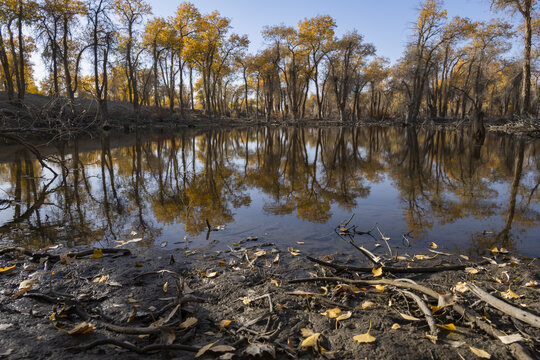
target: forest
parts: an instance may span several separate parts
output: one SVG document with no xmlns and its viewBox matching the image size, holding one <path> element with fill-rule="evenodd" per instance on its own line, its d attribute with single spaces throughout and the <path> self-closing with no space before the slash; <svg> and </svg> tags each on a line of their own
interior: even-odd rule
<svg viewBox="0 0 540 360">
<path fill-rule="evenodd" d="M 538 0 L 491 0 L 491 8 L 495 17 L 487 23 L 459 17 L 449 18 L 441 0 L 425 0 L 420 4 L 418 16 L 410 30 L 409 39 L 401 58 L 393 66 L 356 30 L 352 29 L 337 37 L 337 21 L 327 14 L 303 19 L 296 26 L 272 25 L 263 28 L 265 47 L 256 53 L 250 53 L 248 36 L 232 33 L 232 19 L 223 16 L 217 11 L 206 14 L 200 12 L 192 2 L 182 2 L 170 17 L 152 17 L 152 7 L 143 0 L 1 0 L 0 5 L 0 90 L 13 105 L 24 103 L 26 94 L 39 94 L 73 103 L 77 99 L 89 99 L 95 102 L 99 121 L 106 122 L 110 103 L 120 101 L 129 103 L 135 115 L 143 108 L 155 113 L 165 113 L 174 119 L 182 119 L 186 110 L 198 110 L 208 117 L 270 120 L 327 119 L 346 121 L 364 119 L 403 119 L 407 124 L 427 119 L 457 119 L 484 115 L 499 118 L 536 118 L 539 111 L 539 55 L 540 21 Z M 34 65 L 29 59 L 32 53 L 39 53 L 48 73 L 41 81 L 36 81 Z M 513 43 L 522 47 L 522 57 L 514 58 L 509 55 Z"/>
</svg>

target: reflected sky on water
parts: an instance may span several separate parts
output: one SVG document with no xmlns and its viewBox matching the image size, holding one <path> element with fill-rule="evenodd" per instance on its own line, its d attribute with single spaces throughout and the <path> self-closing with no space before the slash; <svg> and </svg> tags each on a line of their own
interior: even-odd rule
<svg viewBox="0 0 540 360">
<path fill-rule="evenodd" d="M 478 256 L 494 245 L 534 256 L 540 256 L 540 141 L 492 133 L 480 145 L 459 131 L 394 127 L 314 128 L 260 128 L 211 130 L 189 129 L 173 134 L 144 132 L 131 134 L 105 135 L 93 140 L 82 140 L 39 147 L 43 154 L 52 157 L 48 164 L 59 174 L 55 178 L 24 149 L 14 146 L 0 147 L 0 243 L 39 248 L 61 243 L 68 247 L 78 245 L 116 246 L 119 240 L 142 239 L 136 246 L 167 243 L 168 248 L 199 248 L 217 239 L 214 249 L 223 249 L 248 236 L 257 236 L 259 240 L 316 252 L 350 251 L 351 247 L 333 231 L 337 225 L 355 214 L 351 223 L 364 232 L 378 224 L 393 246 L 400 246 L 399 252 L 425 252 L 431 240 L 444 249 Z M 368 236 L 356 236 L 358 243 L 374 250 L 376 241 Z M 206 218 L 212 226 L 225 225 L 225 229 L 208 233 Z M 402 234 L 407 234 L 413 248 L 403 248 Z M 373 234 L 380 242 L 380 235 L 374 230 Z"/>
</svg>

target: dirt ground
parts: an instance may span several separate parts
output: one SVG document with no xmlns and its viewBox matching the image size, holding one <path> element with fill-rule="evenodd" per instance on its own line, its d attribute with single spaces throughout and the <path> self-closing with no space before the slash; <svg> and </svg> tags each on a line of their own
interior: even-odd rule
<svg viewBox="0 0 540 360">
<path fill-rule="evenodd" d="M 382 275 L 356 248 L 345 254 L 309 254 L 297 249 L 280 249 L 253 239 L 245 239 L 233 244 L 228 251 L 213 251 L 210 247 L 193 250 L 140 249 L 135 242 L 121 246 L 132 251 L 128 254 L 95 251 L 71 256 L 62 247 L 42 250 L 32 254 L 13 249 L 0 249 L 0 358 L 19 359 L 114 359 L 157 358 L 192 359 L 291 359 L 468 359 L 481 358 L 506 359 L 536 357 L 540 349 L 540 329 L 504 313 L 476 297 L 466 286 L 474 284 L 496 297 L 537 317 L 540 313 L 539 260 L 495 251 L 488 258 L 470 259 L 457 255 L 432 252 L 384 259 Z M 437 300 L 413 289 L 387 284 L 405 278 L 407 284 L 423 285 L 444 295 Z M 510 345 L 478 328 L 479 321 L 519 341 Z M 416 294 L 424 304 L 430 306 L 436 325 L 434 334 L 417 302 L 409 293 Z M 340 270 L 310 261 L 305 255 L 333 264 L 363 266 L 367 271 Z M 400 273 L 400 268 L 438 268 L 430 273 Z M 475 313 L 472 321 L 456 312 L 456 303 Z M 366 283 L 348 284 L 343 279 L 388 282 L 381 286 Z M 327 280 L 290 282 L 324 276 Z M 458 265 L 458 269 L 442 271 L 441 266 Z"/>
</svg>

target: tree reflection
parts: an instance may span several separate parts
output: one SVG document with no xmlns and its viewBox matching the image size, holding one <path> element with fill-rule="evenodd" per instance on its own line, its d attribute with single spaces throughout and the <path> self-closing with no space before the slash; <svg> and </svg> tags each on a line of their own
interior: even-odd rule
<svg viewBox="0 0 540 360">
<path fill-rule="evenodd" d="M 252 206 L 252 194 L 258 193 L 263 202 L 263 211 L 269 215 L 294 215 L 299 219 L 317 223 L 328 223 L 336 206 L 351 213 L 369 196 L 373 185 L 387 180 L 397 190 L 404 219 L 409 229 L 419 235 L 437 224 L 444 225 L 468 218 L 480 220 L 501 215 L 505 225 L 498 229 L 486 229 L 474 237 L 471 248 L 484 247 L 494 244 L 509 248 L 514 246 L 516 231 L 540 224 L 539 207 L 540 164 L 537 154 L 538 143 L 489 133 L 481 143 L 460 130 L 373 127 L 287 128 L 260 127 L 234 130 L 186 130 L 176 134 L 135 134 L 124 137 L 114 137 L 104 133 L 98 142 L 79 142 L 58 145 L 57 154 L 64 166 L 58 166 L 59 178 L 48 179 L 32 156 L 23 150 L 15 154 L 12 161 L 1 163 L 0 179 L 7 198 L 1 201 L 4 214 L 10 213 L 11 220 L 0 224 L 0 232 L 21 243 L 37 247 L 63 238 L 69 244 L 81 244 L 102 241 L 107 244 L 126 237 L 133 231 L 145 236 L 143 244 L 150 244 L 159 236 L 164 225 L 183 224 L 187 234 L 195 236 L 207 232 L 206 220 L 215 225 L 234 222 L 237 209 Z M 24 236 L 11 230 L 24 227 L 36 235 Z M 507 193 L 501 191 L 505 186 L 509 189 Z"/>
</svg>

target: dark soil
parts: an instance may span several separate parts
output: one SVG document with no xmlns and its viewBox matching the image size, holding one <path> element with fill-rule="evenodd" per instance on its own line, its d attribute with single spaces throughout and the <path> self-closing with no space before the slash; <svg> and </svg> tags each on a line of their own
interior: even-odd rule
<svg viewBox="0 0 540 360">
<path fill-rule="evenodd" d="M 304 252 L 290 249 L 278 249 L 273 245 L 247 241 L 234 244 L 230 251 L 214 252 L 210 247 L 196 250 L 137 249 L 133 243 L 123 246 L 132 250 L 132 255 L 107 254 L 99 258 L 67 258 L 63 255 L 60 261 L 33 258 L 18 252 L 6 252 L 0 256 L 0 268 L 16 265 L 13 269 L 0 273 L 2 288 L 0 295 L 0 355 L 12 359 L 68 359 L 72 358 L 103 359 L 165 358 L 192 359 L 199 347 L 216 342 L 200 359 L 272 359 L 301 358 L 376 359 L 474 359 L 470 346 L 483 350 L 496 359 L 514 359 L 513 346 L 505 344 L 475 327 L 448 306 L 434 313 L 437 325 L 454 324 L 457 331 L 441 330 L 434 344 L 426 335 L 430 330 L 416 303 L 397 288 L 388 285 L 381 289 L 370 286 L 358 286 L 354 291 L 336 282 L 288 283 L 292 279 L 336 276 L 352 279 L 383 279 L 408 278 L 442 293 L 454 293 L 459 303 L 475 311 L 494 327 L 508 334 L 520 334 L 523 339 L 520 343 L 534 357 L 539 349 L 540 329 L 516 320 L 481 301 L 469 291 L 461 292 L 453 288 L 460 282 L 473 283 L 499 298 L 510 289 L 520 297 L 503 300 L 536 315 L 540 314 L 540 291 L 532 285 L 540 278 L 538 259 L 496 253 L 489 258 L 497 264 L 476 265 L 463 257 L 429 253 L 429 259 L 406 255 L 398 259 L 385 261 L 387 266 L 403 268 L 466 264 L 475 269 L 444 271 L 427 274 L 387 274 L 377 277 L 370 273 L 348 273 L 317 265 L 307 259 Z M 352 252 L 348 254 L 309 254 L 329 262 L 367 266 L 361 253 Z M 125 333 L 108 325 L 113 324 L 129 329 L 146 328 L 158 319 L 167 317 L 173 311 L 173 315 L 160 332 L 147 335 Z M 351 317 L 338 322 L 320 314 L 332 308 L 353 312 Z M 96 328 L 84 335 L 71 335 L 59 329 L 70 330 L 83 321 L 93 324 Z M 314 347 L 300 346 L 309 333 L 303 328 L 321 334 Z M 352 337 L 367 332 L 377 340 L 367 344 L 358 343 Z M 184 330 L 179 323 L 191 317 L 196 318 L 198 323 Z M 116 346 L 107 342 L 85 349 L 85 345 L 101 339 L 115 340 Z M 21 293 L 21 282 L 29 279 L 36 280 L 29 290 Z M 47 250 L 58 255 L 65 253 L 65 248 Z M 418 321 L 405 320 L 401 314 L 414 316 Z M 432 306 L 438 304 L 426 296 L 425 301 Z M 225 328 L 222 320 L 231 320 Z M 366 300 L 374 304 L 366 307 Z"/>
</svg>

